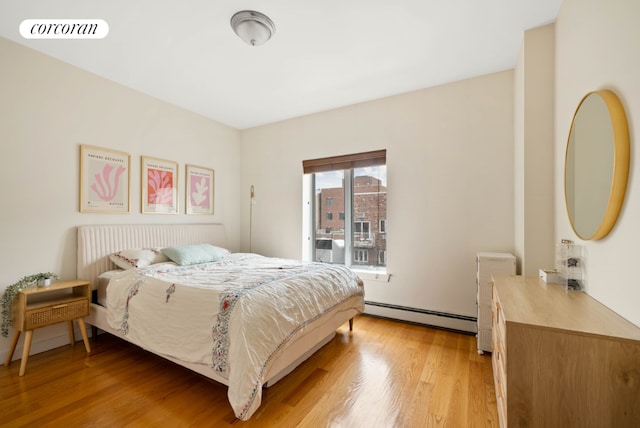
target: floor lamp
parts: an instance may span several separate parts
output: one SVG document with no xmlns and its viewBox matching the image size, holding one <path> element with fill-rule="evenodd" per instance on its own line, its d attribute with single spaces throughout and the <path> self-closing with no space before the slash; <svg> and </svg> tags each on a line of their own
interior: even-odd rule
<svg viewBox="0 0 640 428">
<path fill-rule="evenodd" d="M 252 250 L 252 231 L 253 211 L 253 207 L 255 204 L 255 194 L 254 187 L 252 184 L 250 187 L 250 205 L 249 236 L 249 251 L 251 254 Z"/>
</svg>

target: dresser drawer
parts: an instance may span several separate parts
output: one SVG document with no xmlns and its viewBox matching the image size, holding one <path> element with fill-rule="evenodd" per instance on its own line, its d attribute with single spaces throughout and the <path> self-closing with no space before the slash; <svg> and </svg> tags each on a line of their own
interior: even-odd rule
<svg viewBox="0 0 640 428">
<path fill-rule="evenodd" d="M 494 292 L 492 298 L 492 307 L 493 317 L 494 317 L 493 321 L 495 325 L 500 325 L 500 324 L 504 325 L 505 321 L 504 322 L 504 317 L 502 312 L 502 308 L 497 295 L 494 290 Z"/>
<path fill-rule="evenodd" d="M 497 323 L 492 330 L 495 342 L 499 345 L 502 356 L 502 358 L 506 363 L 507 352 L 507 348 L 506 344 L 507 340 L 506 333 L 506 326 L 502 323 Z"/>
<path fill-rule="evenodd" d="M 492 330 L 494 330 L 494 335 L 497 341 L 502 344 L 503 348 L 506 349 L 505 343 L 507 339 L 506 336 L 506 324 L 501 304 L 498 298 L 497 294 L 494 289 L 492 300 Z"/>
<path fill-rule="evenodd" d="M 494 383 L 496 395 L 496 401 L 500 423 L 500 427 L 506 427 L 507 415 L 507 404 L 506 373 L 504 370 L 503 361 L 503 356 L 501 352 L 501 346 L 494 342 L 493 344 L 492 365 L 494 376 Z"/>
<path fill-rule="evenodd" d="M 501 392 L 501 396 L 506 397 L 506 361 L 504 353 L 504 348 L 502 344 L 494 342 L 493 347 L 492 358 L 492 362 L 494 373 L 494 375 L 498 381 L 499 380 L 502 385 Z"/>
<path fill-rule="evenodd" d="M 70 299 L 53 303 L 49 305 L 31 308 L 27 308 L 24 314 L 24 330 L 31 330 L 40 327 L 45 326 L 64 321 L 69 321 L 78 318 L 89 316 L 89 300 L 83 297 L 82 298 Z"/>
<path fill-rule="evenodd" d="M 501 305 L 494 287 L 492 287 L 492 366 L 494 374 L 494 382 L 496 394 L 496 401 L 501 428 L 507 426 L 507 394 L 506 355 L 506 326 Z"/>
</svg>

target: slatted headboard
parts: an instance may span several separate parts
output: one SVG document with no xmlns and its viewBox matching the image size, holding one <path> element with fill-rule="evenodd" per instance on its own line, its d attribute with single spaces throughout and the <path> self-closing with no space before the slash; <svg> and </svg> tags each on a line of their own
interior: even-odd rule
<svg viewBox="0 0 640 428">
<path fill-rule="evenodd" d="M 77 278 L 90 281 L 94 290 L 97 285 L 97 278 L 101 273 L 117 268 L 109 259 L 108 255 L 115 252 L 128 249 L 209 243 L 217 246 L 226 247 L 226 236 L 224 226 L 220 224 L 130 224 L 126 225 L 113 224 L 109 225 L 83 225 L 78 227 L 77 264 Z"/>
</svg>

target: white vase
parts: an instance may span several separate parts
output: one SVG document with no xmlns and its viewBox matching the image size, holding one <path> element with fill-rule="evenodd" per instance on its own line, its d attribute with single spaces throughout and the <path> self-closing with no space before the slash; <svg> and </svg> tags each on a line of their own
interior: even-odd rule
<svg viewBox="0 0 640 428">
<path fill-rule="evenodd" d="M 52 278 L 47 278 L 43 279 L 39 279 L 37 285 L 40 287 L 45 287 L 51 285 L 52 282 Z"/>
</svg>

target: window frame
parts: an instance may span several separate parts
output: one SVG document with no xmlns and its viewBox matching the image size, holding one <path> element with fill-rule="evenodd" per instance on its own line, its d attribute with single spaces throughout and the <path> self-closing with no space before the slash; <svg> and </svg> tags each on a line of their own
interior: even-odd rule
<svg viewBox="0 0 640 428">
<path fill-rule="evenodd" d="M 354 245 L 355 239 L 353 232 L 354 214 L 354 169 L 375 166 L 386 166 L 386 150 L 378 150 L 370 152 L 305 161 L 303 161 L 303 232 L 302 236 L 303 244 L 303 259 L 311 261 L 316 260 L 315 235 L 315 217 L 318 213 L 316 205 L 315 188 L 315 174 L 325 172 L 340 170 L 344 172 L 344 233 L 345 237 L 344 254 L 344 264 L 360 272 L 373 275 L 373 278 L 388 281 L 390 276 L 387 272 L 387 266 L 360 265 L 354 261 L 354 254 L 357 250 Z M 369 234 L 373 233 L 371 221 L 362 221 L 369 223 Z M 386 217 L 385 220 L 385 231 L 380 235 L 386 235 Z M 385 245 L 385 261 L 387 249 Z"/>
<path fill-rule="evenodd" d="M 387 255 L 386 257 L 387 250 L 379 250 L 378 253 L 378 263 L 380 264 L 384 264 L 386 267 L 387 259 Z"/>
<path fill-rule="evenodd" d="M 360 249 L 356 249 L 354 252 L 354 262 L 359 263 L 368 263 L 369 261 L 369 252 L 368 250 Z"/>
<path fill-rule="evenodd" d="M 365 220 L 355 220 L 357 221 L 353 221 L 354 229 L 354 241 L 356 236 L 356 234 L 361 234 L 359 235 L 366 237 L 364 238 L 359 238 L 362 239 L 370 239 L 371 235 L 371 221 Z M 358 223 L 360 226 L 360 230 L 359 232 L 357 227 L 355 227 Z M 365 231 L 363 226 L 364 226 L 367 225 L 366 229 L 368 229 Z"/>
</svg>

